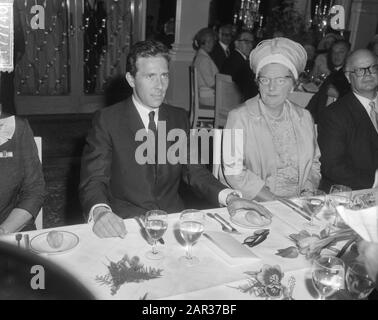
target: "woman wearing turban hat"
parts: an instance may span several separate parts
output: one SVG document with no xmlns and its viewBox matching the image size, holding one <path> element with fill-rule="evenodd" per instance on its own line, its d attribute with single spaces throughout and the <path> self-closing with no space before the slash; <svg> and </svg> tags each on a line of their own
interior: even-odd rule
<svg viewBox="0 0 378 320">
<path fill-rule="evenodd" d="M 250 53 L 250 63 L 259 87 L 259 95 L 247 100 L 239 107 L 229 113 L 225 129 L 242 129 L 243 139 L 238 140 L 232 153 L 227 151 L 227 146 L 231 145 L 230 136 L 224 130 L 223 141 L 223 174 L 221 179 L 233 188 L 241 191 L 244 198 L 262 201 L 274 200 L 278 197 L 291 197 L 300 195 L 302 191 L 316 189 L 320 180 L 319 148 L 316 139 L 315 127 L 310 113 L 302 107 L 295 105 L 288 100 L 288 96 L 293 90 L 299 75 L 304 70 L 307 58 L 305 49 L 300 44 L 283 37 L 263 41 Z"/>
</svg>

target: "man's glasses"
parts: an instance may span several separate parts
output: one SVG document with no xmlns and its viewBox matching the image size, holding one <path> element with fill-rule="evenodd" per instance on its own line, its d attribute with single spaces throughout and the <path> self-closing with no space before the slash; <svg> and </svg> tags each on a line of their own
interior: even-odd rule
<svg viewBox="0 0 378 320">
<path fill-rule="evenodd" d="M 255 231 L 253 235 L 247 237 L 242 243 L 250 247 L 253 247 L 259 244 L 265 240 L 269 234 L 269 229 L 263 229 Z"/>
<path fill-rule="evenodd" d="M 240 39 L 236 41 L 238 41 L 245 42 L 251 44 L 255 43 L 254 42 L 254 40 L 244 39 Z"/>
<path fill-rule="evenodd" d="M 378 73 L 378 64 L 375 64 L 368 67 L 363 68 L 357 68 L 352 71 L 347 71 L 345 72 L 355 73 L 357 77 L 361 77 L 366 75 L 367 74 L 374 74 Z M 366 72 L 369 71 L 369 73 Z"/>
<path fill-rule="evenodd" d="M 266 86 L 270 84 L 273 81 L 276 85 L 281 86 L 285 85 L 292 77 L 290 76 L 281 77 L 271 78 L 264 77 L 260 76 L 259 78 L 258 76 L 258 82 L 262 85 Z"/>
</svg>

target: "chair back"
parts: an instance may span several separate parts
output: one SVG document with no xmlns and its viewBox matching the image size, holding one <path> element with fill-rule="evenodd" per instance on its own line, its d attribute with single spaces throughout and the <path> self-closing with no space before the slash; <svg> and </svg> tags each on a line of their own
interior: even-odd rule
<svg viewBox="0 0 378 320">
<path fill-rule="evenodd" d="M 289 100 L 290 101 L 304 108 L 306 108 L 309 102 L 314 94 L 312 93 L 303 92 L 299 91 L 295 91 L 291 93 L 290 93 L 288 98 Z"/>
<path fill-rule="evenodd" d="M 243 99 L 236 85 L 232 80 L 232 77 L 229 75 L 218 73 L 216 76 L 216 86 L 215 109 L 215 121 L 214 128 L 222 128 L 225 126 L 227 118 L 229 111 L 233 109 L 241 103 Z"/>
<path fill-rule="evenodd" d="M 197 70 L 194 65 L 190 65 L 189 70 L 190 82 L 189 80 L 190 88 L 190 110 L 189 114 L 190 124 L 191 128 L 197 128 L 201 127 L 201 123 L 206 125 L 207 128 L 211 127 L 212 128 L 214 124 L 214 120 L 215 114 L 214 106 L 201 105 L 199 101 L 199 96 L 198 75 Z"/>
<path fill-rule="evenodd" d="M 35 219 L 35 223 L 36 229 L 43 229 L 43 209 L 41 208 L 36 218 Z M 38 153 L 39 158 L 42 164 L 42 138 L 40 137 L 34 137 L 35 142 L 37 147 Z"/>
</svg>

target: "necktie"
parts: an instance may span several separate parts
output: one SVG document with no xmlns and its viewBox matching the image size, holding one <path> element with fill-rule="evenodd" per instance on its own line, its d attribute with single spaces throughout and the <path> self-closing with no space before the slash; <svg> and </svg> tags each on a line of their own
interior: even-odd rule
<svg viewBox="0 0 378 320">
<path fill-rule="evenodd" d="M 155 113 L 156 112 L 152 111 L 149 114 L 149 119 L 148 130 L 152 132 L 153 132 L 154 136 L 155 155 L 155 165 L 154 163 L 155 179 L 156 179 L 157 164 L 158 156 L 158 150 L 157 129 L 154 119 Z"/>
<path fill-rule="evenodd" d="M 228 49 L 227 47 L 225 53 L 226 51 L 226 57 L 229 57 L 230 53 L 229 47 Z"/>
<path fill-rule="evenodd" d="M 369 105 L 371 108 L 370 112 L 370 116 L 374 125 L 374 126 L 378 132 L 378 124 L 377 119 L 378 121 L 377 115 L 378 111 L 376 107 L 377 107 L 374 101 L 370 101 L 369 104 Z"/>
</svg>

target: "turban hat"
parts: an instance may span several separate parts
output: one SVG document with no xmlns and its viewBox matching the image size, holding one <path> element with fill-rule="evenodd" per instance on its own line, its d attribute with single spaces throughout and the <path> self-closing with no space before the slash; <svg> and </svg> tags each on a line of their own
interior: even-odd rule
<svg viewBox="0 0 378 320">
<path fill-rule="evenodd" d="M 260 70 L 266 65 L 272 63 L 277 63 L 286 66 L 293 74 L 295 79 L 298 79 L 299 74 L 304 71 L 307 60 L 307 53 L 303 46 L 296 42 L 284 37 L 278 37 L 272 39 L 261 41 L 250 54 L 250 65 L 256 76 L 257 77 Z"/>
</svg>

